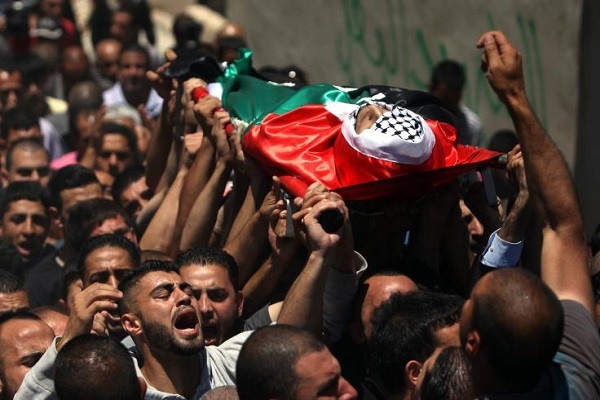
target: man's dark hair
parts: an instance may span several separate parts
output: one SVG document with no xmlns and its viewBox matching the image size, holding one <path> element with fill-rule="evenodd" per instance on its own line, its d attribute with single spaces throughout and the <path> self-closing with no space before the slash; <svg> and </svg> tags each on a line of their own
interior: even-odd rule
<svg viewBox="0 0 600 400">
<path fill-rule="evenodd" d="M 296 364 L 300 357 L 306 354 L 322 351 L 326 346 L 307 330 L 296 327 L 285 325 L 273 325 L 258 329 L 250 336 L 241 349 L 236 366 L 237 386 L 239 396 L 241 400 L 265 400 L 276 398 L 283 400 L 291 400 L 295 399 L 297 380 L 295 369 Z"/>
<path fill-rule="evenodd" d="M 5 168 L 9 171 L 11 168 L 13 161 L 13 154 L 16 149 L 21 149 L 25 150 L 29 152 L 35 152 L 42 149 L 50 162 L 50 157 L 48 152 L 38 140 L 30 138 L 22 138 L 12 143 L 12 145 L 7 149 L 6 154 Z"/>
<path fill-rule="evenodd" d="M 11 294 L 19 291 L 24 290 L 24 283 L 22 279 L 8 270 L 0 269 L 0 294 Z"/>
<path fill-rule="evenodd" d="M 134 266 L 140 265 L 140 253 L 136 245 L 124 236 L 119 234 L 105 234 L 103 235 L 95 236 L 85 243 L 83 245 L 79 252 L 78 261 L 77 265 L 79 273 L 82 278 L 85 276 L 86 260 L 90 253 L 100 248 L 109 247 L 120 248 L 126 251 L 129 255 Z"/>
<path fill-rule="evenodd" d="M 486 277 L 487 281 L 486 290 L 471 299 L 473 306 L 473 329 L 478 332 L 481 340 L 481 348 L 494 372 L 503 379 L 513 382 L 521 382 L 525 384 L 534 384 L 555 354 L 562 338 L 564 319 L 563 308 L 555 293 L 535 275 L 522 269 L 506 268 L 489 273 Z"/>
<path fill-rule="evenodd" d="M 227 270 L 230 282 L 236 291 L 238 292 L 239 268 L 235 259 L 230 254 L 223 250 L 211 247 L 196 247 L 188 250 L 177 257 L 175 261 L 179 268 L 192 265 L 205 266 L 212 264 L 219 266 Z"/>
<path fill-rule="evenodd" d="M 5 111 L 2 117 L 2 136 L 4 140 L 8 139 L 9 131 L 15 129 L 23 129 L 27 130 L 33 127 L 38 126 L 39 128 L 39 121 L 36 115 L 29 111 L 21 107 L 18 107 Z"/>
<path fill-rule="evenodd" d="M 123 400 L 140 399 L 142 394 L 133 361 L 126 348 L 114 339 L 108 336 L 86 334 L 77 337 L 66 343 L 56 357 L 54 382 L 58 399 L 113 400 Z"/>
<path fill-rule="evenodd" d="M 452 325 L 459 321 L 463 301 L 460 297 L 421 290 L 404 294 L 396 293 L 378 307 L 374 313 L 373 322 L 375 330 L 369 342 L 369 347 L 372 356 L 374 373 L 389 393 L 398 393 L 405 389 L 403 376 L 406 364 L 413 359 L 422 363 L 433 353 L 437 345 L 435 334 L 441 328 Z"/>
<path fill-rule="evenodd" d="M 455 346 L 451 346 L 442 350 L 435 361 L 433 366 L 424 376 L 421 389 L 421 400 L 457 400 L 474 399 L 474 394 L 471 367 L 470 361 L 462 348 Z"/>
<path fill-rule="evenodd" d="M 446 59 L 440 62 L 434 66 L 431 78 L 431 83 L 433 86 L 437 86 L 444 83 L 450 90 L 461 90 L 464 86 L 466 79 L 464 69 L 461 64 L 453 60 Z"/>
<path fill-rule="evenodd" d="M 132 289 L 134 289 L 143 277 L 154 272 L 162 272 L 175 273 L 179 274 L 179 268 L 175 263 L 167 260 L 159 260 L 153 259 L 142 262 L 138 268 L 132 270 L 125 275 L 119 284 L 118 289 L 122 292 L 123 296 L 119 302 L 119 312 L 121 315 L 134 309 L 133 304 L 133 296 L 131 296 Z"/>
<path fill-rule="evenodd" d="M 134 165 L 125 169 L 124 171 L 117 175 L 113 183 L 111 191 L 113 197 L 116 202 L 120 203 L 120 196 L 129 186 L 137 181 L 145 175 L 145 167 L 140 164 L 138 165 Z"/>
<path fill-rule="evenodd" d="M 62 168 L 55 172 L 49 182 L 48 187 L 53 205 L 60 211 L 62 208 L 61 192 L 65 190 L 86 186 L 95 183 L 100 185 L 94 171 L 79 164 L 73 164 Z"/>
<path fill-rule="evenodd" d="M 129 225 L 129 218 L 121 206 L 114 201 L 104 198 L 95 198 L 79 202 L 72 207 L 69 211 L 69 218 L 65 226 L 65 240 L 75 252 L 79 252 L 86 241 L 89 240 L 94 229 L 102 225 L 103 222 L 108 219 L 120 217 Z"/>
<path fill-rule="evenodd" d="M 9 184 L 3 194 L 0 203 L 0 217 L 3 217 L 9 209 L 11 203 L 22 200 L 26 200 L 34 202 L 38 202 L 42 204 L 47 214 L 50 206 L 50 202 L 46 191 L 38 182 L 30 181 L 17 181 Z"/>
</svg>

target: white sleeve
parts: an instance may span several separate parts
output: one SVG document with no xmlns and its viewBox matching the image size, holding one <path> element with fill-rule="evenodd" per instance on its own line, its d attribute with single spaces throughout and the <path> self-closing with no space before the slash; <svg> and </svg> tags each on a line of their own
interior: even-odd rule
<svg viewBox="0 0 600 400">
<path fill-rule="evenodd" d="M 333 342 L 340 340 L 352 316 L 352 304 L 358 288 L 358 282 L 360 277 L 368 267 L 368 263 L 362 255 L 355 251 L 355 262 L 359 266 L 354 274 L 343 273 L 333 268 L 329 269 L 324 295 L 323 304 L 323 327 L 329 340 Z"/>
</svg>

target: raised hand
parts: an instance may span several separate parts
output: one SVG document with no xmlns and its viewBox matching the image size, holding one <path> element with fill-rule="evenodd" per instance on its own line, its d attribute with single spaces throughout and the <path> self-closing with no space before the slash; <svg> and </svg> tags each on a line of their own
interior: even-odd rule
<svg viewBox="0 0 600 400">
<path fill-rule="evenodd" d="M 80 335 L 92 332 L 94 328 L 104 332 L 107 325 L 102 325 L 101 321 L 95 319 L 97 314 L 103 312 L 114 313 L 117 309 L 117 302 L 122 298 L 122 293 L 111 285 L 99 283 L 94 283 L 80 292 L 74 297 L 70 315 L 65 331 L 57 347 L 59 349 L 72 339 Z"/>
<path fill-rule="evenodd" d="M 503 33 L 499 31 L 491 31 L 483 34 L 477 42 L 477 47 L 484 50 L 481 67 L 492 88 L 498 95 L 502 101 L 506 103 L 511 97 L 525 95 L 524 81 L 522 67 L 521 53 L 511 44 Z"/>
</svg>

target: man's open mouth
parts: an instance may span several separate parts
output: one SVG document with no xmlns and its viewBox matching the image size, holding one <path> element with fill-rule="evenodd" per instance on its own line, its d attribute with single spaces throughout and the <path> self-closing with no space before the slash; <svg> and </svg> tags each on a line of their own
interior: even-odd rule
<svg viewBox="0 0 600 400">
<path fill-rule="evenodd" d="M 204 339 L 205 345 L 219 345 L 218 341 L 219 339 L 218 328 L 216 324 L 208 322 L 202 322 L 202 334 Z"/>
<path fill-rule="evenodd" d="M 181 336 L 188 337 L 193 337 L 198 336 L 200 330 L 198 317 L 194 309 L 189 307 L 176 314 L 174 322 L 174 328 Z"/>
</svg>

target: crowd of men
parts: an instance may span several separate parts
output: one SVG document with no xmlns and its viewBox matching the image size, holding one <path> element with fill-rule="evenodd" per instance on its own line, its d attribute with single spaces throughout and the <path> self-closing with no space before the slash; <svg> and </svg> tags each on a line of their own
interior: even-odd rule
<svg viewBox="0 0 600 400">
<path fill-rule="evenodd" d="M 349 202 L 317 181 L 301 196 L 290 200 L 278 177 L 267 175 L 259 162 L 246 155 L 240 140 L 241 127 L 230 133 L 231 118 L 217 95 L 194 100 L 193 90 L 208 84 L 198 77 L 174 81 L 166 72 L 177 57 L 193 49 L 230 64 L 247 41 L 238 25 L 218 18 L 219 32 L 203 41 L 203 28 L 213 22 L 185 13 L 173 17 L 174 47 L 161 56 L 154 46 L 156 38 L 146 0 L 95 1 L 86 12 L 70 0 L 40 0 L 38 4 L 4 1 L 3 32 L 0 42 L 0 166 L 0 399 L 359 399 L 600 399 L 600 347 L 596 311 L 600 296 L 597 248 L 587 244 L 571 176 L 562 155 L 539 122 L 527 99 L 520 53 L 501 31 L 486 32 L 474 43 L 482 52 L 482 72 L 512 118 L 514 132 L 501 132 L 490 147 L 507 154 L 507 164 L 494 176 L 498 196 L 490 202 L 490 183 L 461 177 L 413 197 Z M 460 144 L 482 145 L 481 120 L 460 102 L 465 73 L 459 63 L 445 59 L 433 71 L 429 92 L 453 115 Z M 306 78 L 298 67 L 265 68 L 260 73 L 273 82 L 307 85 Z M 356 120 L 376 122 L 388 112 L 375 102 L 361 108 Z M 340 227 L 324 227 L 324 216 L 333 212 L 340 218 Z"/>
</svg>

